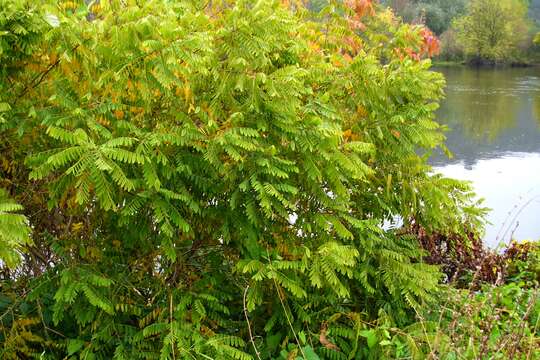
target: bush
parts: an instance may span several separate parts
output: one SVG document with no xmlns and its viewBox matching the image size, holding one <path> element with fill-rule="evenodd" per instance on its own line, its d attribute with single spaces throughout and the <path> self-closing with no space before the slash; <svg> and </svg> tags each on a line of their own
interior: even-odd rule
<svg viewBox="0 0 540 360">
<path fill-rule="evenodd" d="M 499 257 L 500 263 L 494 268 L 480 266 L 470 278 L 467 288 L 455 286 L 466 282 L 453 283 L 440 287 L 437 301 L 417 309 L 417 322 L 407 326 L 398 327 L 394 321 L 382 314 L 378 321 L 368 324 L 367 329 L 363 328 L 362 333 L 369 337 L 366 346 L 375 358 L 452 359 L 534 359 L 540 356 L 540 291 L 538 273 L 540 243 L 514 243 Z M 487 277 L 481 274 L 487 270 L 491 270 L 498 283 L 491 283 L 480 280 Z M 507 270 L 505 278 L 497 276 L 503 263 Z M 494 255 L 490 255 L 485 263 L 491 264 Z"/>
<path fill-rule="evenodd" d="M 372 324 L 404 327 L 415 320 L 415 311 L 436 298 L 440 273 L 437 266 L 426 263 L 417 237 L 381 225 L 399 215 L 407 228 L 418 226 L 428 235 L 457 236 L 469 242 L 469 234 L 479 231 L 483 218 L 468 184 L 431 175 L 424 154 L 443 144 L 445 129 L 433 120 L 444 85 L 442 75 L 430 71 L 430 57 L 439 48 L 435 38 L 423 27 L 402 24 L 388 12 L 379 12 L 371 0 L 356 0 L 325 7 L 320 14 L 311 14 L 295 1 L 209 1 L 187 0 L 42 2 L 33 13 L 4 11 L 13 4 L 36 4 L 30 0 L 0 1 L 1 24 L 21 23 L 21 17 L 32 16 L 30 23 L 45 24 L 12 71 L 0 73 L 6 113 L 0 132 L 0 183 L 22 229 L 32 232 L 15 246 L 21 263 L 1 263 L 2 293 L 0 299 L 0 357 L 4 359 L 34 358 L 45 359 L 243 359 L 304 356 L 334 359 L 385 356 L 379 337 L 390 337 L 384 328 L 373 330 Z M 19 54 L 28 31 L 23 27 L 8 44 L 8 52 Z"/>
</svg>

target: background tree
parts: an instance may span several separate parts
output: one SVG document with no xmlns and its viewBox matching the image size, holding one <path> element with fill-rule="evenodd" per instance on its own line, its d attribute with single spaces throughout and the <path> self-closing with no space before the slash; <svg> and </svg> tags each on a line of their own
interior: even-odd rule
<svg viewBox="0 0 540 360">
<path fill-rule="evenodd" d="M 440 0 L 424 0 L 417 3 L 417 9 L 423 14 L 425 23 L 428 27 L 438 35 L 442 34 L 450 28 L 454 19 L 464 14 L 469 0 L 456 0 L 452 1 Z"/>
<path fill-rule="evenodd" d="M 382 2 L 382 5 L 389 6 L 400 16 L 407 22 L 423 22 L 435 33 L 439 35 L 449 29 L 454 19 L 464 14 L 468 0 L 457 0 L 453 1 L 441 0 L 387 0 Z"/>
<path fill-rule="evenodd" d="M 501 1 L 489 0 L 471 0 L 466 15 L 456 20 L 454 26 L 459 43 L 463 48 L 466 56 L 473 62 L 496 62 L 507 61 L 516 57 L 519 51 L 519 46 L 526 40 L 530 26 L 527 15 L 527 2 L 520 0 L 505 0 Z"/>
</svg>

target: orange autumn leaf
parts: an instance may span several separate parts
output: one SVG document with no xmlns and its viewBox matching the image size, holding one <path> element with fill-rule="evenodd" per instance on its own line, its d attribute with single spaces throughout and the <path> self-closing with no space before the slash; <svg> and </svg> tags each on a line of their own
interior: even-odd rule
<svg viewBox="0 0 540 360">
<path fill-rule="evenodd" d="M 356 30 L 364 31 L 366 28 L 365 24 L 362 22 L 362 18 L 366 16 L 373 16 L 375 13 L 374 5 L 372 0 L 345 0 L 345 6 L 352 10 L 353 14 L 352 16 L 347 16 L 347 20 L 351 29 Z"/>
<path fill-rule="evenodd" d="M 440 42 L 436 36 L 434 35 L 432 31 L 426 28 L 423 28 L 420 33 L 422 37 L 422 47 L 420 51 L 421 54 L 430 57 L 440 54 Z"/>
<path fill-rule="evenodd" d="M 341 351 L 339 347 L 330 341 L 329 341 L 327 337 L 328 325 L 327 323 L 323 323 L 321 326 L 320 334 L 319 339 L 320 343 L 326 348 L 334 351 L 339 352 Z"/>
<path fill-rule="evenodd" d="M 343 37 L 343 42 L 348 46 L 353 55 L 356 55 L 362 47 L 362 45 L 358 38 L 359 37 L 348 36 L 344 38 Z"/>
<path fill-rule="evenodd" d="M 372 0 L 347 0 L 344 4 L 355 12 L 355 17 L 359 18 L 358 19 L 367 15 L 374 15 L 375 13 L 374 5 Z"/>
<path fill-rule="evenodd" d="M 318 43 L 311 41 L 309 42 L 308 43 L 308 44 L 311 50 L 315 51 L 316 52 L 320 52 L 320 45 Z"/>
<path fill-rule="evenodd" d="M 363 106 L 359 105 L 357 108 L 357 114 L 361 117 L 363 118 L 367 116 L 368 115 L 367 111 Z"/>
<path fill-rule="evenodd" d="M 114 115 L 118 120 L 123 119 L 125 114 L 124 115 L 124 111 L 120 110 L 116 110 L 114 111 Z"/>
<path fill-rule="evenodd" d="M 343 65 L 343 64 L 340 59 L 336 58 L 335 58 L 332 60 L 332 64 L 337 67 L 342 67 Z"/>
<path fill-rule="evenodd" d="M 109 126 L 110 124 L 110 123 L 107 119 L 102 116 L 99 116 L 96 120 L 99 124 L 105 126 Z"/>
</svg>

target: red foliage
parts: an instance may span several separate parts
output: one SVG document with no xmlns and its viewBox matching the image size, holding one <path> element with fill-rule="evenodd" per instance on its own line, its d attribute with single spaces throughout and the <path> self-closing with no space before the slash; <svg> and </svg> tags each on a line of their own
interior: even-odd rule
<svg viewBox="0 0 540 360">
<path fill-rule="evenodd" d="M 395 48 L 394 51 L 399 58 L 403 60 L 406 56 L 413 60 L 420 61 L 422 58 L 431 57 L 438 55 L 440 51 L 440 42 L 438 38 L 427 28 L 423 27 L 420 31 L 420 37 L 421 37 L 419 46 L 415 50 L 411 47 L 401 48 Z"/>
<path fill-rule="evenodd" d="M 405 232 L 412 235 L 418 239 L 421 246 L 428 254 L 423 258 L 427 263 L 441 266 L 441 270 L 446 276 L 446 281 L 451 282 L 460 287 L 478 288 L 482 283 L 501 284 L 507 280 L 509 264 L 517 260 L 526 261 L 537 245 L 530 243 L 521 244 L 512 242 L 503 253 L 499 253 L 484 246 L 476 234 L 470 233 L 465 237 L 458 235 L 429 234 L 420 226 L 414 225 Z M 464 278 L 467 279 L 467 274 L 471 277 L 463 283 Z"/>
<path fill-rule="evenodd" d="M 422 46 L 420 51 L 420 55 L 423 55 L 428 57 L 432 57 L 440 53 L 440 42 L 438 38 L 434 35 L 432 31 L 427 28 L 422 28 L 420 33 L 422 37 Z"/>
<path fill-rule="evenodd" d="M 346 0 L 344 5 L 353 10 L 354 14 L 352 17 L 348 17 L 349 23 L 352 29 L 363 30 L 365 29 L 365 26 L 361 20 L 364 16 L 369 15 L 371 16 L 375 14 L 374 3 L 373 5 L 373 0 Z"/>
<path fill-rule="evenodd" d="M 344 4 L 355 12 L 355 17 L 360 18 L 361 18 L 366 15 L 374 15 L 375 12 L 374 7 L 373 0 L 346 0 Z"/>
</svg>

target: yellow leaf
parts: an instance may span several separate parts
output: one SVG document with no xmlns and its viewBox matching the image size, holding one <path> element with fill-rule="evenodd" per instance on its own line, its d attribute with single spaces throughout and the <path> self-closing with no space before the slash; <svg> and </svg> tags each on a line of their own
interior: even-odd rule
<svg viewBox="0 0 540 360">
<path fill-rule="evenodd" d="M 74 223 L 71 228 L 72 228 L 72 231 L 76 233 L 80 231 L 84 226 L 85 225 L 81 222 L 77 223 Z"/>
<path fill-rule="evenodd" d="M 184 96 L 186 101 L 190 101 L 189 100 L 191 97 L 191 88 L 189 86 L 185 86 L 187 87 L 184 87 Z"/>
</svg>

